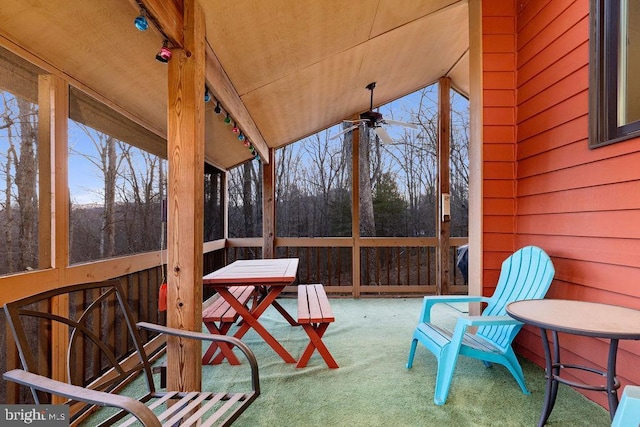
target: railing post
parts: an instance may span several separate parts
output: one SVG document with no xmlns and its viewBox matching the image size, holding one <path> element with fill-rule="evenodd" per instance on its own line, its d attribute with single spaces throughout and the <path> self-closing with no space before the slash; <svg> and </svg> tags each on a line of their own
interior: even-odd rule
<svg viewBox="0 0 640 427">
<path fill-rule="evenodd" d="M 450 170 L 449 166 L 450 154 L 450 117 L 451 113 L 450 98 L 451 81 L 449 77 L 441 77 L 439 82 L 438 125 L 438 167 L 439 195 L 437 202 L 439 207 L 436 222 L 438 225 L 438 244 L 436 252 L 437 254 L 437 294 L 447 294 L 449 286 L 450 244 L 449 245 L 450 229 Z"/>
<path fill-rule="evenodd" d="M 353 289 L 352 293 L 353 297 L 360 297 L 361 260 L 360 253 L 361 248 L 360 243 L 360 189 L 359 185 L 360 181 L 360 147 L 360 131 L 358 126 L 351 134 L 352 136 L 352 192 L 352 236 L 353 240 L 352 253 L 352 283 Z"/>
<path fill-rule="evenodd" d="M 263 253 L 263 258 L 275 258 L 275 253 L 276 216 L 275 208 L 276 204 L 275 197 L 275 172 L 276 168 L 275 161 L 275 149 L 269 148 L 269 162 L 263 165 L 263 236 L 264 240 L 262 249 Z"/>
</svg>

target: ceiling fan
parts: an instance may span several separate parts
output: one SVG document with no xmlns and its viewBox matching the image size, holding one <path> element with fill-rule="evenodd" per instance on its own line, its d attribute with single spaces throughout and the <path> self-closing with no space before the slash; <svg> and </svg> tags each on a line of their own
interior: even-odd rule
<svg viewBox="0 0 640 427">
<path fill-rule="evenodd" d="M 382 125 L 396 125 L 414 129 L 420 129 L 416 124 L 384 119 L 381 113 L 373 111 L 373 91 L 376 85 L 376 81 L 366 85 L 366 89 L 370 91 L 370 109 L 360 115 L 360 119 L 354 120 L 345 120 L 342 122 L 353 124 L 329 138 L 334 139 L 343 134 L 349 132 L 358 127 L 363 123 L 370 128 L 373 128 L 376 134 L 384 144 L 392 144 L 393 140 Z"/>
</svg>

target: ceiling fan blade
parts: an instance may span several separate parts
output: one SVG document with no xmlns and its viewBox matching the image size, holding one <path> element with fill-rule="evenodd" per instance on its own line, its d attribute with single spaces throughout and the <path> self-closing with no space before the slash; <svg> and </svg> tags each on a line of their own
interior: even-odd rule
<svg viewBox="0 0 640 427">
<path fill-rule="evenodd" d="M 387 132 L 383 127 L 379 126 L 375 128 L 375 131 L 377 135 L 384 144 L 393 144 L 394 142 L 390 136 Z"/>
<path fill-rule="evenodd" d="M 383 119 L 383 123 L 391 125 L 396 125 L 414 129 L 419 129 L 418 125 L 411 123 L 404 122 L 393 120 L 389 120 L 385 119 L 384 121 Z"/>
<path fill-rule="evenodd" d="M 363 119 L 347 120 L 343 120 L 343 123 L 360 123 L 367 122 L 369 121 L 368 117 L 367 119 Z"/>
<path fill-rule="evenodd" d="M 342 130 L 336 134 L 330 137 L 329 140 L 332 140 L 346 133 L 355 129 L 360 125 L 357 124 L 352 126 L 351 126 Z"/>
</svg>

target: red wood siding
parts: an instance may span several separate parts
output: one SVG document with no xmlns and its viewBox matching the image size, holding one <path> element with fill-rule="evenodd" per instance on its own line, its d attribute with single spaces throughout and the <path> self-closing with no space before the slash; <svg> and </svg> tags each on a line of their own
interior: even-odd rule
<svg viewBox="0 0 640 427">
<path fill-rule="evenodd" d="M 497 61 L 493 64 L 483 64 L 484 88 L 484 181 L 485 295 L 497 276 L 495 272 L 504 252 L 530 244 L 539 245 L 551 255 L 556 269 L 556 276 L 547 297 L 594 301 L 640 308 L 640 167 L 640 139 L 626 141 L 592 150 L 588 148 L 589 30 L 589 0 L 518 0 L 483 6 L 483 61 Z M 562 335 L 563 362 L 590 365 L 605 369 L 608 345 L 607 341 Z M 618 356 L 618 376 L 623 384 L 640 384 L 640 342 L 621 341 Z M 527 327 L 517 338 L 517 352 L 542 366 L 544 360 L 538 331 Z M 607 407 L 605 393 L 583 392 L 587 397 Z M 507 52 L 508 38 L 513 23 L 513 52 Z M 591 380 L 578 371 L 569 371 L 578 380 Z M 508 184 L 510 167 L 514 169 L 512 187 Z M 514 93 L 514 107 L 508 105 L 511 99 L 505 91 Z M 514 60 L 513 69 L 508 68 L 510 57 Z M 513 131 L 513 144 L 509 140 L 509 129 Z M 513 79 L 514 88 L 506 88 Z M 509 188 L 513 189 L 513 197 L 509 197 Z M 513 124 L 507 121 L 512 114 Z"/>
<path fill-rule="evenodd" d="M 498 277 L 501 263 L 515 248 L 516 183 L 515 179 L 516 167 L 515 163 L 516 111 L 516 34 L 515 3 L 510 1 L 484 1 L 482 5 L 483 49 L 483 229 L 484 255 L 483 294 L 491 295 Z"/>
</svg>

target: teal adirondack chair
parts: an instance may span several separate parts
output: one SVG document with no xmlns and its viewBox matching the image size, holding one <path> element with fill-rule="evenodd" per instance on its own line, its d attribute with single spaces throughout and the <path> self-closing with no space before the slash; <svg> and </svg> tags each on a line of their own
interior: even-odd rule
<svg viewBox="0 0 640 427">
<path fill-rule="evenodd" d="M 508 316 L 505 307 L 511 302 L 526 299 L 538 299 L 544 297 L 552 281 L 555 271 L 551 260 L 543 250 L 534 246 L 527 246 L 517 251 L 503 262 L 496 290 L 491 298 L 476 296 L 425 296 L 419 323 L 414 332 L 408 357 L 407 368 L 412 367 L 418 341 L 435 355 L 438 363 L 434 401 L 437 405 L 444 405 L 446 401 L 459 354 L 482 360 L 486 367 L 495 362 L 504 365 L 511 373 L 525 394 L 530 394 L 526 387 L 521 367 L 511 346 L 513 340 L 523 324 Z M 481 316 L 459 316 L 453 332 L 447 330 L 431 323 L 431 308 L 438 303 L 457 303 L 460 302 L 477 302 L 488 303 Z M 466 331 L 470 327 L 478 327 L 477 333 L 473 334 Z"/>
<path fill-rule="evenodd" d="M 640 386 L 627 385 L 624 389 L 623 394 L 612 421 L 611 427 L 636 427 L 640 426 Z"/>
</svg>

